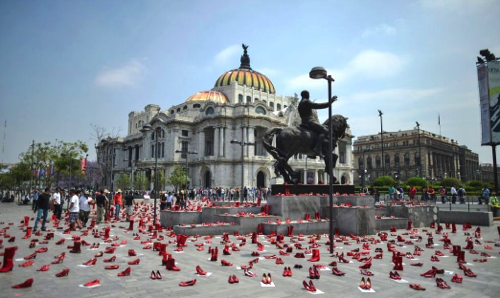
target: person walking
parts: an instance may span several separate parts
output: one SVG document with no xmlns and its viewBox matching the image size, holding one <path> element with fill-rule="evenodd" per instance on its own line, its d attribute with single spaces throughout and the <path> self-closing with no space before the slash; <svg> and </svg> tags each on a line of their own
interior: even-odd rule
<svg viewBox="0 0 500 298">
<path fill-rule="evenodd" d="M 133 196 L 131 191 L 129 191 L 125 197 L 124 200 L 125 200 L 126 218 L 127 221 L 130 221 L 130 216 L 132 215 L 134 207 L 136 204 L 136 203 Z M 165 198 L 165 194 L 163 194 L 163 198 Z"/>
<path fill-rule="evenodd" d="M 486 187 L 485 186 L 482 190 L 481 196 L 478 198 L 479 202 L 479 204 L 482 204 L 482 200 L 485 200 L 485 204 L 489 204 L 490 199 L 490 190 Z"/>
<path fill-rule="evenodd" d="M 115 219 L 118 220 L 120 219 L 120 208 L 121 208 L 123 204 L 122 199 L 122 193 L 121 189 L 118 189 L 113 199 L 113 203 L 115 207 Z"/>
<path fill-rule="evenodd" d="M 410 200 L 414 200 L 417 192 L 417 188 L 414 186 L 410 186 L 409 194 Z"/>
<path fill-rule="evenodd" d="M 465 196 L 466 192 L 464 188 L 461 186 L 460 185 L 458 191 L 457 189 L 457 194 L 459 198 L 460 204 L 465 204 Z"/>
<path fill-rule="evenodd" d="M 38 190 L 36 189 L 34 189 L 33 192 L 32 210 L 35 210 L 35 208 L 37 201 L 39 197 Z"/>
<path fill-rule="evenodd" d="M 90 211 L 90 204 L 94 204 L 94 202 L 91 203 L 89 198 L 90 194 L 91 193 L 88 190 L 84 191 L 84 195 L 81 196 L 79 200 L 80 207 L 79 216 L 83 228 L 86 228 L 86 223 L 88 222 Z"/>
<path fill-rule="evenodd" d="M 103 222 L 106 211 L 108 200 L 104 194 L 106 194 L 110 192 L 106 189 L 104 189 L 99 192 L 96 197 L 97 213 L 96 223 L 99 224 Z"/>
<path fill-rule="evenodd" d="M 79 204 L 79 199 L 77 195 L 77 191 L 71 188 L 70 193 L 70 200 L 69 213 L 69 217 L 70 227 L 71 231 L 76 231 L 76 226 L 77 224 L 80 229 L 79 218 L 79 209 L 80 211 Z"/>
<path fill-rule="evenodd" d="M 447 192 L 446 188 L 445 188 L 442 186 L 440 186 L 439 192 L 441 196 L 441 200 L 442 204 L 445 204 L 447 200 Z"/>
<path fill-rule="evenodd" d="M 451 188 L 450 193 L 451 191 L 452 199 L 452 204 L 456 204 L 456 200 L 458 195 L 456 188 L 456 185 L 453 185 Z"/>
<path fill-rule="evenodd" d="M 41 231 L 45 231 L 46 230 L 45 226 L 47 217 L 48 215 L 49 205 L 51 197 L 50 188 L 46 188 L 44 192 L 38 198 L 34 207 L 34 213 L 38 213 L 34 225 L 33 232 L 36 232 L 39 221 L 42 219 Z"/>
<path fill-rule="evenodd" d="M 167 205 L 167 201 L 166 196 L 164 191 L 162 191 L 160 195 L 160 211 L 166 210 L 165 209 Z"/>
<path fill-rule="evenodd" d="M 56 190 L 52 196 L 52 199 L 54 207 L 54 215 L 55 215 L 57 220 L 60 220 L 61 218 L 62 211 L 61 198 L 61 193 L 60 195 L 61 190 L 58 186 L 56 189 Z"/>
<path fill-rule="evenodd" d="M 166 200 L 166 208 L 167 210 L 171 210 L 172 208 L 172 203 L 174 199 L 174 197 L 172 193 L 173 192 L 169 192 L 167 197 Z"/>
</svg>

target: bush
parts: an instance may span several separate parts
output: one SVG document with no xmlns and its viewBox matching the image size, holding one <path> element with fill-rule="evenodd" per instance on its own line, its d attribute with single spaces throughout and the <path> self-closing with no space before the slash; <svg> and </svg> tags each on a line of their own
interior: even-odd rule
<svg viewBox="0 0 500 298">
<path fill-rule="evenodd" d="M 380 176 L 382 177 L 378 177 L 373 183 L 374 186 L 385 186 L 396 185 L 396 182 L 392 177 L 388 176 Z"/>
<path fill-rule="evenodd" d="M 423 187 L 427 185 L 427 183 L 425 179 L 418 177 L 411 177 L 413 178 L 409 178 L 406 182 L 406 183 L 409 187 L 410 185 L 415 186 Z"/>
<path fill-rule="evenodd" d="M 479 188 L 479 189 L 483 187 L 483 183 L 482 182 L 473 180 L 474 181 L 469 181 L 468 185 L 473 188 Z"/>
<path fill-rule="evenodd" d="M 446 178 L 441 181 L 441 186 L 446 187 L 451 187 L 455 185 L 459 186 L 463 183 L 461 181 L 455 178 Z"/>
</svg>

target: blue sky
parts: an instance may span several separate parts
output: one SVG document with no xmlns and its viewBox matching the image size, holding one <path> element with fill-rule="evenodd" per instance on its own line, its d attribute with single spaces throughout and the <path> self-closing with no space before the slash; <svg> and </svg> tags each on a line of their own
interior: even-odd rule
<svg viewBox="0 0 500 298">
<path fill-rule="evenodd" d="M 500 56 L 500 34 L 497 29 L 500 4 L 495 0 L 351 1 L 83 1 L 4 1 L 0 2 L 0 122 L 8 121 L 5 149 L 1 159 L 5 162 L 17 162 L 19 153 L 27 149 L 31 141 L 84 140 L 93 148 L 90 123 L 94 123 L 112 130 L 121 127 L 123 136 L 127 129 L 127 116 L 130 111 L 143 109 L 148 103 L 157 103 L 164 109 L 184 101 L 194 93 L 212 88 L 216 80 L 223 72 L 238 67 L 242 43 L 248 44 L 252 68 L 271 78 L 279 95 L 292 95 L 306 89 L 310 90 L 312 99 L 326 100 L 326 83 L 309 79 L 307 75 L 313 66 L 324 66 L 336 79 L 332 90 L 339 98 L 334 107 L 334 112 L 348 116 L 353 135 L 377 134 L 379 127 L 378 109 L 384 110 L 384 130 L 412 129 L 419 120 L 422 129 L 439 133 L 437 118 L 441 114 L 442 134 L 458 141 L 479 153 L 481 162 L 492 162 L 491 148 L 480 146 L 479 104 L 475 63 L 479 49 L 487 48 Z"/>
</svg>

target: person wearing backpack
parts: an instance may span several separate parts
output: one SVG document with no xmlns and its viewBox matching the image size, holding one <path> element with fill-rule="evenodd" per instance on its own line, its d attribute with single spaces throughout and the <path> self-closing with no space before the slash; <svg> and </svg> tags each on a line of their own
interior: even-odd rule
<svg viewBox="0 0 500 298">
<path fill-rule="evenodd" d="M 465 193 L 466 193 L 464 188 L 461 186 L 460 186 L 457 192 L 458 198 L 459 196 L 460 204 L 465 204 Z"/>
<path fill-rule="evenodd" d="M 440 186 L 439 192 L 441 196 L 441 200 L 442 204 L 445 204 L 447 200 L 446 196 L 447 194 L 446 188 L 445 188 L 442 186 Z"/>
</svg>

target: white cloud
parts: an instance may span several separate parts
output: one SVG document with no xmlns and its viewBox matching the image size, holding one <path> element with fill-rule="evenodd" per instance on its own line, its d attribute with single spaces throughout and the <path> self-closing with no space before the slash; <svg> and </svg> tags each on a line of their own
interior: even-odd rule
<svg viewBox="0 0 500 298">
<path fill-rule="evenodd" d="M 95 80 L 96 84 L 100 86 L 109 87 L 118 87 L 135 86 L 138 82 L 143 77 L 146 70 L 146 66 L 142 62 L 138 60 L 132 60 L 124 65 L 117 68 L 104 70 L 99 74 Z"/>
<path fill-rule="evenodd" d="M 217 54 L 216 55 L 214 59 L 216 64 L 219 65 L 224 65 L 228 63 L 229 62 L 234 62 L 234 57 L 238 55 L 241 51 L 241 46 L 239 45 L 232 45 L 228 47 L 227 47 L 221 51 Z"/>
<path fill-rule="evenodd" d="M 336 85 L 344 83 L 352 77 L 366 77 L 374 79 L 385 78 L 393 76 L 399 73 L 402 69 L 406 62 L 404 58 L 398 55 L 391 53 L 372 50 L 365 50 L 352 59 L 344 68 L 331 70 L 327 69 L 328 73 L 336 80 Z M 325 85 L 324 80 L 314 80 L 309 78 L 308 74 L 304 74 L 293 78 L 287 81 L 287 87 L 295 89 L 299 88 L 312 89 L 318 89 Z"/>
<path fill-rule="evenodd" d="M 397 31 L 398 30 L 394 27 L 384 23 L 380 24 L 375 27 L 366 29 L 363 33 L 362 36 L 364 38 L 373 36 L 378 35 L 394 35 Z"/>
</svg>

